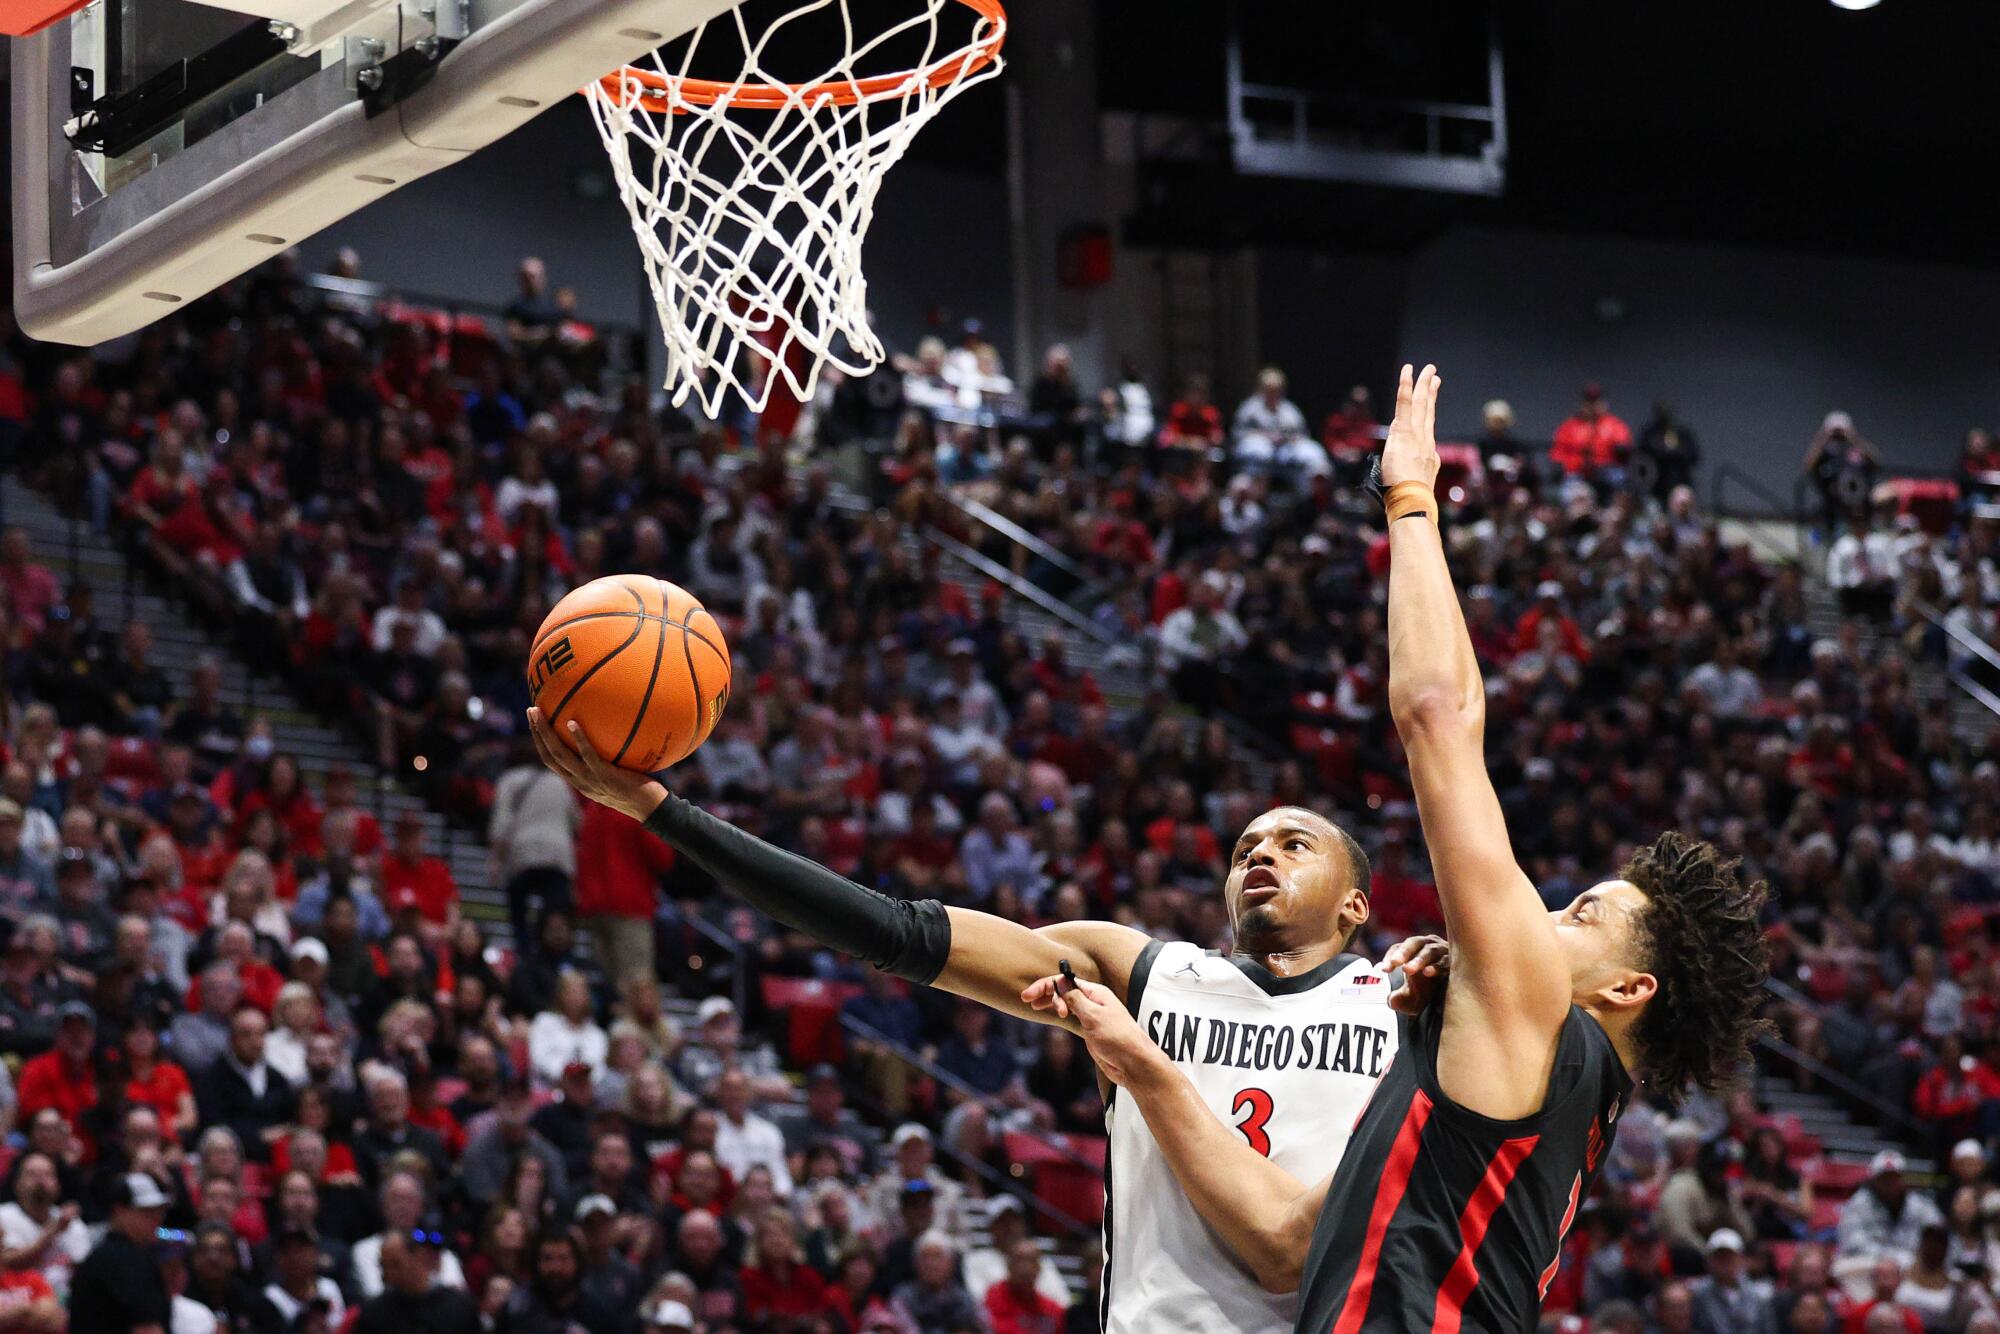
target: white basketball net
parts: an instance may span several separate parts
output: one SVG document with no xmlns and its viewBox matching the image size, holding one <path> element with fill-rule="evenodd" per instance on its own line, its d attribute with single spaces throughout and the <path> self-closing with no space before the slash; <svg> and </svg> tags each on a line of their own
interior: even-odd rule
<svg viewBox="0 0 2000 1334">
<path fill-rule="evenodd" d="M 884 361 L 884 349 L 869 327 L 861 253 L 880 183 L 925 123 L 960 92 L 1000 72 L 998 45 L 1006 24 L 992 0 L 910 0 L 923 11 L 875 36 L 857 40 L 847 0 L 813 0 L 784 14 L 753 37 L 740 7 L 699 27 L 672 57 L 661 51 L 585 90 L 639 244 L 664 333 L 667 387 L 676 406 L 695 396 L 712 417 L 733 389 L 760 412 L 780 382 L 808 402 L 827 362 L 852 375 L 866 374 Z M 762 64 L 773 37 L 805 15 L 831 9 L 839 15 L 847 49 L 822 75 L 802 81 L 782 80 Z M 724 84 L 700 81 L 691 72 L 698 51 L 709 65 L 733 31 L 742 71 Z M 868 62 L 894 39 L 904 55 L 920 40 L 923 58 L 909 71 L 886 76 Z M 971 28 L 970 43 L 944 34 Z"/>
</svg>

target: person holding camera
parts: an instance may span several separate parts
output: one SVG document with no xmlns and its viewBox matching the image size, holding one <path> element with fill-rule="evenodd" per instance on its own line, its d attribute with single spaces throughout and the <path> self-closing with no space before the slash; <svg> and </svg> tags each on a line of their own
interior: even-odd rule
<svg viewBox="0 0 2000 1334">
<path fill-rule="evenodd" d="M 1856 431 L 1851 416 L 1843 411 L 1829 412 L 1811 442 L 1803 462 L 1803 469 L 1821 495 L 1823 530 L 1833 534 L 1843 516 L 1866 511 L 1872 489 L 1881 468 L 1881 457 L 1876 448 Z"/>
</svg>

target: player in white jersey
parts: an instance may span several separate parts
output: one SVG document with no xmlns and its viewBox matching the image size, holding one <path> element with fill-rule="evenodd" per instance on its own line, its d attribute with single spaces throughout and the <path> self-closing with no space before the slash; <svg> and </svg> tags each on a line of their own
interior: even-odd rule
<svg viewBox="0 0 2000 1334">
<path fill-rule="evenodd" d="M 1146 945 L 1127 985 L 1127 1003 L 1142 1029 L 1174 1059 L 1213 1112 L 1255 1149 L 1289 1171 L 1324 1174 L 1329 1155 L 1336 1164 L 1378 1078 L 1397 1050 L 1398 1031 L 1385 976 L 1368 959 L 1342 952 L 1302 974 L 1277 976 L 1255 961 L 1233 959 L 1188 943 Z M 1297 1293 L 1269 1293 L 1217 1239 L 1184 1194 L 1136 1104 L 1113 1089 L 1106 1117 L 1109 1130 L 1103 1328 L 1106 1334 L 1152 1334 L 1156 1331 L 1240 1331 L 1244 1334 L 1288 1334 L 1296 1323 Z"/>
<path fill-rule="evenodd" d="M 1325 817 L 1298 807 L 1276 807 L 1247 826 L 1235 846 L 1224 890 L 1237 953 L 1227 959 L 1185 946 L 1164 946 L 1131 927 L 1099 920 L 1059 923 L 1034 930 L 1009 919 L 937 902 L 894 900 L 761 840 L 671 795 L 656 780 L 615 768 L 597 756 L 576 726 L 560 739 L 533 708 L 528 719 L 543 759 L 587 797 L 638 819 L 737 897 L 793 929 L 910 981 L 941 988 L 1037 1023 L 1061 1022 L 1031 1005 L 1022 992 L 1061 967 L 1109 989 L 1130 1006 L 1155 1005 L 1162 1032 L 1172 1012 L 1176 1049 L 1187 1034 L 1183 1068 L 1213 1094 L 1215 1111 L 1287 1155 L 1292 1144 L 1316 1143 L 1313 1166 L 1324 1173 L 1327 1145 L 1343 1144 L 1375 1079 L 1394 1053 L 1387 1004 L 1419 1008 L 1445 966 L 1443 942 L 1429 937 L 1401 943 L 1378 969 L 1344 951 L 1369 915 L 1368 861 L 1354 840 Z M 1263 1334 L 1292 1327 L 1287 1300 L 1274 1300 L 1192 1211 L 1138 1116 L 1125 1116 L 1112 1097 L 1105 1334 Z M 1386 1001 L 1391 963 L 1406 963 L 1411 984 Z M 1120 1228 L 1144 1233 L 1154 1218 L 1146 1245 L 1119 1237 Z M 1282 1050 L 1289 1068 L 1272 1068 Z"/>
</svg>

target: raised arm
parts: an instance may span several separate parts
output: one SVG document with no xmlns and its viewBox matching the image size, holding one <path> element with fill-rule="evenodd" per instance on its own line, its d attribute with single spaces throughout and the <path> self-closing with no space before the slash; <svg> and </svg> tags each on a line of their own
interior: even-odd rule
<svg viewBox="0 0 2000 1334">
<path fill-rule="evenodd" d="M 1023 1018 L 1049 1023 L 1058 1022 L 1023 1003 L 1021 991 L 1068 959 L 1077 975 L 1106 985 L 1122 998 L 1147 937 L 1132 928 L 1101 922 L 1062 923 L 1035 931 L 1013 921 L 967 909 L 890 898 L 851 881 L 818 864 L 770 844 L 668 793 L 658 781 L 603 762 L 573 722 L 566 741 L 556 736 L 538 709 L 529 709 L 530 728 L 542 760 L 584 796 L 637 820 L 716 879 L 728 892 L 782 924 L 908 980 L 941 988 Z"/>
<path fill-rule="evenodd" d="M 1431 366 L 1414 379 L 1407 365 L 1400 376 L 1396 414 L 1380 460 L 1390 532 L 1388 699 L 1404 747 L 1453 953 L 1453 985 L 1447 995 L 1437 1072 L 1447 1095 L 1471 1109 L 1500 1119 L 1525 1115 L 1539 1108 L 1570 999 L 1570 983 L 1552 923 L 1537 893 L 1513 856 L 1500 804 L 1484 763 L 1484 685 L 1449 572 L 1438 525 L 1434 490 L 1438 467 L 1434 427 L 1439 378 Z"/>
</svg>

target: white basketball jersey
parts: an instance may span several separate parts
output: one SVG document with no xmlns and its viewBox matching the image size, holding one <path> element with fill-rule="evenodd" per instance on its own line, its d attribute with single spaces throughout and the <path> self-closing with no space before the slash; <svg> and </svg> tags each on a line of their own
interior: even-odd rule
<svg viewBox="0 0 2000 1334">
<path fill-rule="evenodd" d="M 1368 1098 L 1398 1049 L 1397 1019 L 1386 1003 L 1390 985 L 1368 960 L 1346 953 L 1297 978 L 1285 978 L 1186 943 L 1149 945 L 1135 967 L 1129 991 L 1139 1024 L 1183 1071 L 1217 1117 L 1302 1182 L 1317 1182 L 1337 1166 Z M 1297 1295 L 1267 1293 L 1191 1206 L 1134 1101 L 1114 1094 L 1106 1113 L 1109 1140 L 1103 1293 L 1105 1334 L 1291 1334 L 1297 1314 Z"/>
</svg>

